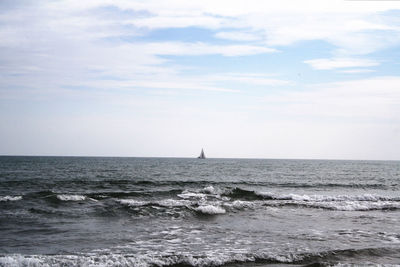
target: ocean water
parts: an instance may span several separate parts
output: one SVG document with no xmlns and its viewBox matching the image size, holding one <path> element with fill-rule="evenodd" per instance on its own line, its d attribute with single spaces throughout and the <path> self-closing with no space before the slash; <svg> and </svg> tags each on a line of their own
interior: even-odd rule
<svg viewBox="0 0 400 267">
<path fill-rule="evenodd" d="M 0 157 L 0 266 L 299 266 L 400 265 L 400 161 L 363 161 L 219 159 L 122 158 L 65 157 Z"/>
</svg>

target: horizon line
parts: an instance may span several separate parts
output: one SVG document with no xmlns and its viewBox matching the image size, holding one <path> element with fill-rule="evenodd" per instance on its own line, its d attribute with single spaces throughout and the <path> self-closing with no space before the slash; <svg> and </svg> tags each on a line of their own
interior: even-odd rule
<svg viewBox="0 0 400 267">
<path fill-rule="evenodd" d="M 89 155 L 28 155 L 4 154 L 0 154 L 0 157 L 59 157 L 82 158 L 149 158 L 172 159 L 197 159 L 196 155 L 193 157 L 175 156 L 115 156 L 95 155 L 97 156 Z M 208 157 L 205 159 L 232 159 L 255 160 L 305 160 L 336 161 L 400 161 L 400 159 L 351 159 L 329 158 L 275 158 L 271 157 L 267 158 L 255 157 Z"/>
</svg>

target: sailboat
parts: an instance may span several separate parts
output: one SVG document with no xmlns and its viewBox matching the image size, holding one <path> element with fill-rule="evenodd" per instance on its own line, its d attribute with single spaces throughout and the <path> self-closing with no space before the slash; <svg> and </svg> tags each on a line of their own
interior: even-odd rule
<svg viewBox="0 0 400 267">
<path fill-rule="evenodd" d="M 202 148 L 199 158 L 198 156 L 198 159 L 205 159 L 206 158 L 204 152 Z"/>
</svg>

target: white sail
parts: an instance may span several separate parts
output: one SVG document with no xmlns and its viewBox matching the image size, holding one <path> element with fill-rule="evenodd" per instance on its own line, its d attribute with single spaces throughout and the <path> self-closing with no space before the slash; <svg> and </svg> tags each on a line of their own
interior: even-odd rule
<svg viewBox="0 0 400 267">
<path fill-rule="evenodd" d="M 197 158 L 201 159 L 205 159 L 206 158 L 204 152 L 204 150 L 202 149 L 199 157 Z"/>
</svg>

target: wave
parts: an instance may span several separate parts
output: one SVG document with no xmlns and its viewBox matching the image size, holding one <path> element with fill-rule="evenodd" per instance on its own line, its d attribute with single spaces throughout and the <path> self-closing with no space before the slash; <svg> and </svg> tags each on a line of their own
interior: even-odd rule
<svg viewBox="0 0 400 267">
<path fill-rule="evenodd" d="M 251 192 L 265 199 L 278 200 L 286 200 L 309 201 L 327 202 L 340 201 L 400 201 L 400 197 L 392 197 L 382 196 L 374 194 L 350 195 L 338 195 L 334 196 L 326 195 L 310 195 L 286 194 L 280 195 L 268 192 L 257 192 L 253 191 Z"/>
<path fill-rule="evenodd" d="M 227 189 L 219 195 L 213 195 L 222 190 L 207 186 L 206 190 L 213 194 L 199 193 L 207 191 L 203 189 L 198 192 L 192 192 L 188 191 L 178 195 L 178 197 L 198 203 L 199 206 L 210 205 L 216 207 L 223 207 L 225 211 L 230 210 L 257 209 L 266 206 L 280 207 L 289 206 L 345 211 L 358 211 L 381 210 L 395 210 L 400 209 L 400 197 L 388 196 L 384 196 L 373 194 L 347 195 L 330 195 L 284 194 L 280 194 L 268 192 L 260 192 L 239 188 Z M 214 214 L 222 214 L 226 212 L 222 212 Z"/>
<path fill-rule="evenodd" d="M 49 190 L 45 191 L 40 191 L 31 193 L 24 195 L 24 199 L 30 199 L 28 200 L 38 199 L 42 199 L 47 200 L 51 202 L 58 201 L 80 201 L 88 199 L 96 201 L 111 198 L 139 197 L 152 197 L 156 195 L 164 196 L 165 195 L 170 196 L 168 195 L 174 196 L 183 191 L 181 190 L 177 190 L 173 190 L 161 191 L 149 191 L 145 192 L 133 191 L 100 191 L 91 193 L 87 193 L 83 194 L 79 192 L 80 193 L 75 193 L 67 192 L 69 193 L 54 192 Z"/>
<path fill-rule="evenodd" d="M 315 195 L 317 194 L 311 195 L 302 194 L 304 195 L 296 194 L 279 194 L 268 192 L 259 192 L 251 190 L 245 190 L 237 187 L 231 190 L 226 190 L 228 191 L 222 194 L 233 199 L 256 200 L 285 200 L 308 201 L 319 201 L 323 202 L 336 201 L 396 201 L 400 202 L 400 197 L 396 197 L 382 196 L 374 194 L 350 195 Z"/>
<path fill-rule="evenodd" d="M 10 196 L 6 195 L 8 196 L 0 196 L 0 202 L 13 201 L 15 201 L 22 200 L 22 196 Z"/>
<path fill-rule="evenodd" d="M 250 181 L 246 180 L 226 181 L 216 181 L 212 179 L 199 181 L 187 180 L 164 180 L 160 181 L 150 180 L 139 180 L 134 178 L 130 179 L 125 178 L 119 179 L 103 178 L 105 179 L 60 179 L 39 181 L 34 179 L 8 179 L 1 181 L 5 187 L 25 189 L 27 187 L 41 188 L 44 184 L 47 188 L 53 188 L 59 191 L 65 190 L 73 192 L 75 188 L 87 188 L 94 192 L 108 189 L 116 194 L 122 194 L 128 190 L 132 196 L 143 194 L 171 195 L 173 190 L 182 190 L 190 188 L 200 188 L 205 187 L 204 193 L 212 193 L 206 190 L 208 186 L 223 187 L 229 187 L 233 186 L 240 187 L 257 187 L 259 186 L 273 188 L 294 188 L 298 189 L 303 188 L 311 189 L 314 188 L 318 189 L 341 188 L 374 189 L 396 189 L 400 187 L 400 183 L 388 183 L 384 184 L 380 183 L 344 182 L 334 182 L 328 181 L 327 183 L 321 182 L 304 182 L 304 180 L 293 180 L 284 182 L 280 181 Z M 148 189 L 161 189 L 149 193 Z M 160 190 L 164 187 L 169 190 Z M 117 197 L 115 194 L 109 197 Z M 92 197 L 96 198 L 96 194 Z"/>
<path fill-rule="evenodd" d="M 182 190 L 178 189 L 173 189 L 169 190 L 162 190 L 140 191 L 101 191 L 93 193 L 89 193 L 88 196 L 92 198 L 98 199 L 111 198 L 135 197 L 144 197 L 165 196 L 173 196 L 178 194 L 182 192 Z"/>
<path fill-rule="evenodd" d="M 45 181 L 52 185 L 63 187 L 71 185 L 76 186 L 82 186 L 82 185 L 95 187 L 112 186 L 131 186 L 146 187 L 150 186 L 155 187 L 159 186 L 188 187 L 202 187 L 210 185 L 219 186 L 227 186 L 234 185 L 239 186 L 243 185 L 250 186 L 262 186 L 284 188 L 367 188 L 380 189 L 395 188 L 399 186 L 400 184 L 364 183 L 353 183 L 311 182 L 289 181 L 285 182 L 263 181 L 248 181 L 244 180 L 230 181 L 203 180 L 199 181 L 185 180 L 165 180 L 159 181 L 127 179 L 68 179 L 66 180 L 51 180 Z M 31 179 L 24 179 L 16 180 L 4 180 L 3 184 L 10 186 L 33 184 L 37 185 L 38 181 Z"/>
<path fill-rule="evenodd" d="M 149 202 L 136 200 L 130 199 L 121 199 L 117 201 L 121 203 L 122 204 L 124 204 L 130 206 L 144 206 L 149 204 Z"/>
<path fill-rule="evenodd" d="M 79 194 L 63 193 L 56 193 L 52 191 L 40 191 L 38 192 L 27 194 L 24 198 L 28 200 L 43 200 L 48 201 L 54 203 L 58 203 L 61 201 L 83 201 L 90 198 L 84 195 Z"/>
<path fill-rule="evenodd" d="M 395 210 L 400 209 L 400 197 L 396 197 L 382 196 L 374 194 L 348 195 L 321 195 L 279 194 L 267 192 L 258 192 L 236 188 L 225 194 L 233 199 L 248 200 L 254 201 L 255 200 L 261 200 L 264 206 L 292 206 L 343 211 L 358 211 L 381 210 Z M 247 207 L 251 207 L 251 205 L 246 204 Z"/>
<path fill-rule="evenodd" d="M 164 186 L 177 186 L 181 187 L 192 186 L 198 186 L 202 187 L 211 185 L 220 186 L 240 185 L 253 186 L 264 186 L 268 187 L 289 188 L 362 188 L 381 189 L 385 189 L 399 186 L 399 184 L 366 183 L 332 183 L 312 182 L 308 183 L 302 182 L 275 182 L 267 181 L 269 182 L 257 181 L 216 181 L 212 180 L 194 181 L 165 180 L 163 181 L 143 181 L 121 180 L 108 180 L 106 181 L 112 184 L 120 184 L 141 185 Z"/>
<path fill-rule="evenodd" d="M 185 207 L 191 204 L 191 202 L 190 201 L 182 200 L 168 199 L 156 201 L 147 201 L 131 199 L 117 199 L 116 201 L 122 204 L 132 207 L 154 206 L 169 207 Z"/>
<path fill-rule="evenodd" d="M 383 210 L 396 210 L 400 209 L 400 203 L 384 202 L 370 202 L 368 203 L 360 201 L 346 201 L 342 202 L 315 202 L 305 203 L 307 202 L 299 203 L 287 203 L 287 205 L 292 205 L 305 207 L 312 208 L 326 209 L 330 210 L 347 211 L 360 211 Z"/>
<path fill-rule="evenodd" d="M 17 254 L 0 256 L 0 266 L 85 266 L 138 266 L 142 267 L 159 266 L 168 266 L 172 267 L 185 266 L 201 267 L 212 266 L 231 266 L 234 264 L 244 264 L 249 263 L 252 267 L 254 263 L 259 264 L 288 264 L 314 266 L 328 266 L 348 264 L 364 265 L 365 264 L 385 264 L 392 266 L 398 259 L 400 252 L 399 248 L 364 248 L 360 249 L 352 249 L 334 250 L 303 253 L 294 253 L 250 252 L 245 252 L 229 251 L 229 249 L 222 251 L 211 251 L 196 255 L 185 253 L 162 253 L 158 254 L 149 252 L 150 253 L 142 255 L 128 254 L 97 254 L 93 253 L 89 254 L 67 255 L 25 255 Z"/>
<path fill-rule="evenodd" d="M 227 208 L 235 210 L 242 210 L 248 208 L 252 208 L 252 209 L 256 208 L 257 204 L 261 204 L 260 203 L 256 203 L 251 201 L 249 201 L 236 200 L 232 202 L 227 202 L 222 205 L 226 208 Z"/>
<path fill-rule="evenodd" d="M 86 199 L 86 197 L 82 195 L 70 195 L 60 194 L 62 195 L 57 195 L 57 197 L 59 200 L 66 201 L 82 201 Z"/>
<path fill-rule="evenodd" d="M 227 190 L 223 195 L 230 198 L 235 199 L 254 200 L 260 200 L 265 199 L 267 198 L 255 192 L 256 191 L 242 189 L 238 187 L 235 187 L 235 188 L 231 190 Z"/>
<path fill-rule="evenodd" d="M 182 193 L 177 195 L 179 197 L 184 199 L 197 198 L 203 199 L 207 197 L 207 194 L 203 193 L 201 193 L 185 191 L 185 192 Z"/>
<path fill-rule="evenodd" d="M 224 214 L 226 213 L 226 210 L 219 206 L 209 205 L 203 205 L 194 209 L 194 210 L 203 214 L 209 215 Z"/>
<path fill-rule="evenodd" d="M 396 187 L 400 185 L 398 184 L 367 183 L 330 183 L 312 182 L 308 183 L 302 182 L 282 182 L 260 181 L 245 181 L 241 180 L 237 181 L 226 181 L 204 180 L 200 181 L 182 180 L 173 180 L 151 181 L 145 180 L 123 179 L 104 179 L 106 180 L 89 181 L 85 181 L 79 180 L 75 182 L 80 183 L 87 183 L 87 182 L 91 183 L 95 182 L 100 183 L 106 183 L 112 185 L 127 185 L 150 186 L 176 186 L 180 187 L 193 186 L 199 186 L 201 187 L 211 185 L 217 185 L 221 186 L 228 185 L 237 185 L 260 186 L 280 187 L 293 188 L 314 188 L 312 187 L 321 188 L 366 188 L 383 189 L 391 187 Z"/>
<path fill-rule="evenodd" d="M 262 207 L 289 207 L 310 208 L 331 210 L 344 211 L 362 211 L 385 210 L 400 210 L 400 203 L 384 202 L 363 202 L 357 201 L 335 202 L 297 202 L 293 201 L 289 202 L 286 201 L 282 202 L 254 202 L 237 200 L 232 202 L 226 202 L 222 203 L 218 202 L 194 203 L 179 203 L 179 201 L 175 201 L 170 204 L 162 201 L 156 202 L 151 202 L 132 200 L 120 200 L 119 202 L 133 208 L 156 208 L 156 207 L 193 210 L 200 213 L 213 215 L 224 214 L 230 211 L 234 212 L 249 209 L 251 210 L 262 209 Z"/>
<path fill-rule="evenodd" d="M 84 194 L 80 193 L 57 193 L 50 191 L 42 191 L 21 196 L 6 196 L 0 197 L 0 201 L 14 201 L 23 199 L 29 201 L 44 201 L 55 204 L 60 205 L 64 202 L 80 202 L 88 200 L 102 202 L 102 210 L 112 210 L 115 206 L 116 202 L 131 208 L 135 208 L 135 212 L 148 208 L 153 208 L 145 212 L 145 214 L 159 214 L 166 211 L 165 209 L 161 210 L 157 213 L 157 207 L 172 209 L 174 212 L 179 211 L 195 211 L 196 213 L 211 214 L 223 214 L 232 211 L 251 209 L 256 210 L 267 206 L 274 207 L 291 207 L 349 211 L 390 210 L 396 210 L 400 209 L 400 197 L 396 196 L 385 196 L 374 194 L 340 195 L 297 194 L 293 193 L 284 194 L 280 193 L 258 191 L 245 189 L 238 187 L 233 188 L 225 187 L 215 187 L 211 185 L 204 186 L 206 187 L 189 190 L 167 190 L 161 195 L 153 194 L 152 196 L 151 191 L 143 192 L 134 191 L 120 192 L 104 192 L 88 193 Z"/>
<path fill-rule="evenodd" d="M 49 190 L 44 190 L 46 191 L 40 191 L 26 194 L 25 196 L 24 194 L 24 199 L 29 200 L 43 200 L 53 202 L 61 201 L 57 198 L 57 193 L 54 192 Z"/>
</svg>

